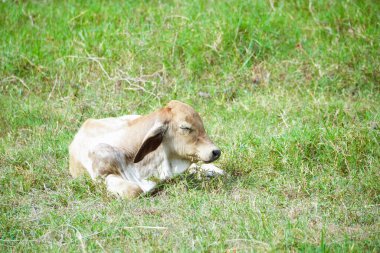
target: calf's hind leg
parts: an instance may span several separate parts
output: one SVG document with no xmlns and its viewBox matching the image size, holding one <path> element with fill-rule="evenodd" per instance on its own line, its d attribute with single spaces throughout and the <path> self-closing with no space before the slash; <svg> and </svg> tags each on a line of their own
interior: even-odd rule
<svg viewBox="0 0 380 253">
<path fill-rule="evenodd" d="M 141 188 L 135 183 L 127 180 L 123 178 L 121 172 L 123 165 L 127 162 L 124 154 L 115 148 L 107 144 L 99 144 L 94 150 L 90 152 L 89 156 L 92 161 L 92 167 L 94 172 L 96 176 L 100 176 L 104 178 L 107 186 L 107 190 L 111 193 L 120 197 L 125 198 L 131 198 L 136 197 L 143 192 Z"/>
</svg>

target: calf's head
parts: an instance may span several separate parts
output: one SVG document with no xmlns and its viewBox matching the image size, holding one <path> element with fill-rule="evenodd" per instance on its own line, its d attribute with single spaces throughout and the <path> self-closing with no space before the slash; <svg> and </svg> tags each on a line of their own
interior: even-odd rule
<svg viewBox="0 0 380 253">
<path fill-rule="evenodd" d="M 220 157 L 221 153 L 220 149 L 214 144 L 206 134 L 202 120 L 197 112 L 190 106 L 184 103 L 177 101 L 171 101 L 163 108 L 153 113 L 151 117 L 154 122 L 145 137 L 140 148 L 135 157 L 134 162 L 139 162 L 149 153 L 155 150 L 162 144 L 169 153 L 169 155 L 193 162 L 202 161 L 207 163 L 215 161 Z"/>
</svg>

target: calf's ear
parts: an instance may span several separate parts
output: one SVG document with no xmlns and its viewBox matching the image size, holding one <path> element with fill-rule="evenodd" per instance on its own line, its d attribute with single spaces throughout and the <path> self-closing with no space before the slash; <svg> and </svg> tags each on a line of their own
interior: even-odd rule
<svg viewBox="0 0 380 253">
<path fill-rule="evenodd" d="M 146 155 L 155 150 L 159 147 L 167 130 L 168 126 L 167 124 L 156 122 L 153 126 L 148 132 L 144 138 L 143 142 L 134 158 L 134 163 L 137 163 L 141 161 Z"/>
</svg>

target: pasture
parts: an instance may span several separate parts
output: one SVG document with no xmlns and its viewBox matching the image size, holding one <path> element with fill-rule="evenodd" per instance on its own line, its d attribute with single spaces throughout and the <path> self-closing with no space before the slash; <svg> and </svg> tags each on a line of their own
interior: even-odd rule
<svg viewBox="0 0 380 253">
<path fill-rule="evenodd" d="M 233 252 L 237 251 L 380 252 L 380 5 L 375 1 L 303 1 L 247 0 L 225 1 L 71 1 L 6 1 L 0 1 L 0 251 L 136 252 Z M 131 200 L 118 200 L 108 194 L 103 184 L 92 182 L 88 176 L 72 180 L 68 168 L 68 146 L 77 130 L 85 119 L 149 113 L 174 99 L 191 104 L 203 117 L 208 134 L 222 150 L 222 156 L 215 164 L 227 172 L 226 176 L 212 178 L 186 173 L 161 186 L 161 191 L 153 196 L 147 195 Z"/>
</svg>

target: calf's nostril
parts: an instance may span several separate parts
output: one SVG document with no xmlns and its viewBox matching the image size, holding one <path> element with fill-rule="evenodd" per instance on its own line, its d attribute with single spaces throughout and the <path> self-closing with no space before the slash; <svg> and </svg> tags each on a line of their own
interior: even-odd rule
<svg viewBox="0 0 380 253">
<path fill-rule="evenodd" d="M 217 158 L 221 155 L 221 151 L 218 149 L 219 150 L 214 150 L 212 151 L 213 157 Z"/>
</svg>

